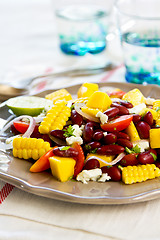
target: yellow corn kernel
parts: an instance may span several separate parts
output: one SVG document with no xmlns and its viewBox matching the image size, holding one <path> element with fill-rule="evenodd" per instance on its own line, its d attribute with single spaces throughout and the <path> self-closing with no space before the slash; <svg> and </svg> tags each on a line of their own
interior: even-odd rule
<svg viewBox="0 0 160 240">
<path fill-rule="evenodd" d="M 154 129 L 150 129 L 149 132 L 149 133 L 150 144 L 151 148 L 155 149 L 153 148 L 160 148 L 160 128 L 152 128 Z"/>
<path fill-rule="evenodd" d="M 81 110 L 83 112 L 95 117 L 98 112 L 102 110 L 98 109 L 90 108 L 86 107 L 82 107 Z"/>
<path fill-rule="evenodd" d="M 77 94 L 78 98 L 86 97 L 90 97 L 95 91 L 98 91 L 99 87 L 98 88 L 98 84 L 92 83 L 83 83 L 81 87 L 79 89 Z"/>
<path fill-rule="evenodd" d="M 50 146 L 49 142 L 46 142 L 42 139 L 31 138 L 16 137 L 13 141 L 13 156 L 16 157 L 26 159 L 32 158 L 35 160 L 39 159 L 40 157 L 50 150 Z"/>
<path fill-rule="evenodd" d="M 153 108 L 157 113 L 156 126 L 159 127 L 160 125 L 160 100 L 155 100 L 153 103 Z"/>
<path fill-rule="evenodd" d="M 126 184 L 131 184 L 139 182 L 141 182 L 145 181 L 149 179 L 153 179 L 160 176 L 160 169 L 155 166 L 157 165 L 153 164 L 145 164 L 147 165 L 130 166 L 129 166 L 122 168 L 122 181 Z"/>
<path fill-rule="evenodd" d="M 108 95 L 107 93 L 99 91 L 94 92 L 91 96 L 90 96 L 86 105 L 87 107 L 92 108 L 98 109 L 104 111 L 109 108 L 112 103 L 112 102 L 111 98 Z"/>
<path fill-rule="evenodd" d="M 53 103 L 54 103 L 59 100 L 64 100 L 68 101 L 72 99 L 72 97 L 70 93 L 65 89 L 62 89 L 55 91 L 45 96 L 45 98 L 53 101 Z"/>
<path fill-rule="evenodd" d="M 48 111 L 46 116 L 41 123 L 39 127 L 39 132 L 42 134 L 46 134 L 53 130 L 59 129 L 59 130 L 63 129 L 63 128 L 71 114 L 71 109 L 68 107 L 64 105 L 66 105 L 66 101 L 57 101 L 54 106 L 53 106 L 51 110 Z"/>
<path fill-rule="evenodd" d="M 130 138 L 131 143 L 132 142 L 140 140 L 140 138 L 137 130 L 132 120 L 130 124 L 126 129 L 126 132 Z"/>
<path fill-rule="evenodd" d="M 138 104 L 145 103 L 145 99 L 143 95 L 139 89 L 134 89 L 130 91 L 123 95 L 122 100 L 125 100 L 133 104 L 133 106 L 140 105 Z"/>
</svg>

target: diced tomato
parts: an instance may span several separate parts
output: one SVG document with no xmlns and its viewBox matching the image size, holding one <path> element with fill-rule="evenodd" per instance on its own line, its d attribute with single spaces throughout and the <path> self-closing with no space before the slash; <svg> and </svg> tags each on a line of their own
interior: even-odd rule
<svg viewBox="0 0 160 240">
<path fill-rule="evenodd" d="M 84 154 L 82 147 L 77 143 L 73 143 L 72 147 L 76 149 L 76 151 L 77 149 L 79 153 L 77 158 L 73 158 L 76 160 L 76 163 L 74 171 L 74 178 L 80 173 L 83 168 L 84 164 L 85 157 Z"/>
<path fill-rule="evenodd" d="M 16 130 L 21 133 L 24 134 L 27 130 L 29 126 L 29 123 L 24 122 L 20 121 L 15 121 L 13 124 Z M 34 131 L 37 132 L 38 132 L 38 125 L 36 125 Z"/>
<path fill-rule="evenodd" d="M 115 91 L 108 93 L 109 96 L 113 98 L 122 98 L 123 96 L 126 92 L 122 91 Z"/>
<path fill-rule="evenodd" d="M 117 131 L 121 131 L 128 127 L 131 122 L 133 118 L 133 116 L 131 115 L 125 115 L 121 116 L 117 118 L 116 118 L 113 120 L 101 125 L 101 128 L 106 131 L 112 132 Z"/>
<path fill-rule="evenodd" d="M 51 149 L 37 160 L 31 167 L 30 170 L 30 172 L 41 172 L 46 170 L 50 168 L 49 157 L 50 157 L 54 156 L 53 152 L 53 148 Z"/>
</svg>

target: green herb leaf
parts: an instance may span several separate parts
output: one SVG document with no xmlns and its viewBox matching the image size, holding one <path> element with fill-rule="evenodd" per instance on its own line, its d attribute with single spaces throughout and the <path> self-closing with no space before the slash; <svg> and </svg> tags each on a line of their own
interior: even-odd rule
<svg viewBox="0 0 160 240">
<path fill-rule="evenodd" d="M 66 133 L 62 134 L 66 137 L 74 136 L 75 137 L 74 133 L 73 135 L 74 129 L 70 124 L 68 127 L 69 128 L 62 130 Z"/>
<path fill-rule="evenodd" d="M 63 151 L 67 150 L 71 147 L 69 146 L 63 146 L 58 148 L 62 151 Z"/>
<path fill-rule="evenodd" d="M 150 152 L 150 153 L 152 156 L 155 162 L 157 159 L 157 157 L 154 153 Z"/>
<path fill-rule="evenodd" d="M 140 147 L 137 145 L 134 146 L 134 147 L 130 149 L 127 147 L 125 149 L 126 153 L 130 154 L 133 153 L 140 153 Z"/>
<path fill-rule="evenodd" d="M 96 148 L 91 151 L 89 152 L 93 153 L 96 153 L 97 152 L 97 148 Z"/>
<path fill-rule="evenodd" d="M 90 150 L 91 148 L 91 146 L 87 144 L 86 143 L 85 148 L 86 150 Z"/>
<path fill-rule="evenodd" d="M 71 104 L 70 110 L 71 108 L 71 112 L 74 108 L 74 104 L 72 106 Z"/>
<path fill-rule="evenodd" d="M 156 110 L 157 113 L 160 109 L 160 107 L 157 107 Z"/>
</svg>

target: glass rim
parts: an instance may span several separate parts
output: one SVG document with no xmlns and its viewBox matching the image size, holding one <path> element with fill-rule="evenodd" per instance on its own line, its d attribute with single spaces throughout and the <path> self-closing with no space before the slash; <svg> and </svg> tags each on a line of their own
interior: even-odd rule
<svg viewBox="0 0 160 240">
<path fill-rule="evenodd" d="M 117 10 L 118 12 L 122 14 L 131 18 L 133 18 L 141 20 L 151 20 L 155 21 L 156 20 L 160 20 L 160 16 L 158 17 L 148 17 L 132 14 L 130 14 L 122 10 L 118 7 L 118 3 L 122 0 L 117 0 L 114 5 L 114 6 Z"/>
<path fill-rule="evenodd" d="M 55 12 L 56 17 L 69 21 L 81 22 L 85 21 L 89 21 L 97 19 L 100 19 L 105 17 L 109 17 L 109 16 L 111 12 L 112 11 L 104 11 L 102 12 L 101 9 L 98 9 L 99 13 L 100 13 L 102 14 L 96 15 L 91 16 L 93 17 L 89 17 L 82 19 L 84 18 L 74 18 L 68 17 L 64 15 L 63 14 L 62 12 L 68 7 L 61 7 L 63 8 L 56 9 Z"/>
</svg>

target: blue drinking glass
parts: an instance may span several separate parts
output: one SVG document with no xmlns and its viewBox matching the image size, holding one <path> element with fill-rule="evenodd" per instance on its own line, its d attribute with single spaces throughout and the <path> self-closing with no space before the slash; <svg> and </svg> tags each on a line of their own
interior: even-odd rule
<svg viewBox="0 0 160 240">
<path fill-rule="evenodd" d="M 140 84 L 160 84 L 160 0 L 118 0 L 116 3 L 116 9 L 118 18 L 118 23 L 123 51 L 124 55 L 124 62 L 126 67 L 126 71 L 125 76 L 127 82 L 135 83 Z"/>
</svg>

